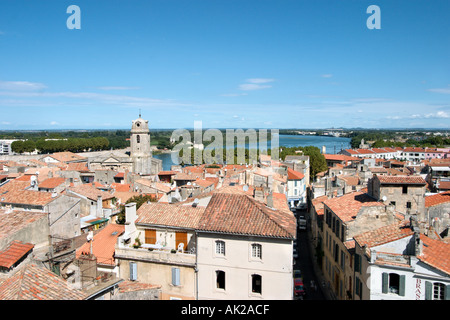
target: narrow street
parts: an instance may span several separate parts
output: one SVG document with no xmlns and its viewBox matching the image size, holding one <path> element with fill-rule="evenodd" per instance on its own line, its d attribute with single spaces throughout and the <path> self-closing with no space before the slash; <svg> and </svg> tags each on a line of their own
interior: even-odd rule
<svg viewBox="0 0 450 320">
<path fill-rule="evenodd" d="M 326 297 L 322 291 L 320 278 L 318 279 L 314 270 L 314 265 L 312 259 L 312 253 L 310 249 L 310 245 L 308 241 L 308 231 L 304 230 L 297 230 L 297 249 L 298 257 L 294 265 L 294 269 L 300 269 L 302 274 L 304 287 L 306 294 L 303 298 L 303 300 L 326 300 Z M 300 298 L 296 297 L 295 300 L 301 300 Z"/>
</svg>

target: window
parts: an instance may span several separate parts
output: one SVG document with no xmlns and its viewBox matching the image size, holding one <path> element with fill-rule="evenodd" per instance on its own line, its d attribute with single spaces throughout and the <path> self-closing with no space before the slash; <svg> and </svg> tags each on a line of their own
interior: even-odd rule
<svg viewBox="0 0 450 320">
<path fill-rule="evenodd" d="M 225 290 L 225 272 L 220 270 L 217 270 L 216 273 L 216 288 Z"/>
<path fill-rule="evenodd" d="M 252 244 L 251 247 L 251 254 L 252 258 L 257 258 L 261 259 L 262 257 L 262 246 L 259 244 Z"/>
<path fill-rule="evenodd" d="M 140 137 L 138 134 L 136 137 L 137 143 L 140 143 Z"/>
<path fill-rule="evenodd" d="M 256 293 L 261 294 L 262 292 L 262 279 L 261 275 L 255 274 L 254 274 L 250 277 L 252 277 L 252 293 Z"/>
<path fill-rule="evenodd" d="M 221 255 L 225 255 L 225 242 L 220 240 L 218 240 L 215 242 L 216 248 L 216 254 Z"/>
<path fill-rule="evenodd" d="M 409 200 L 406 204 L 406 208 L 409 209 L 411 209 L 411 203 Z"/>
<path fill-rule="evenodd" d="M 434 283 L 433 286 L 433 300 L 445 300 L 445 285 L 442 283 Z"/>
<path fill-rule="evenodd" d="M 172 285 L 175 286 L 179 286 L 180 284 L 180 269 L 178 268 L 172 268 Z"/>
<path fill-rule="evenodd" d="M 156 242 L 156 230 L 152 230 L 146 229 L 145 232 L 145 243 L 148 244 L 155 244 Z"/>
<path fill-rule="evenodd" d="M 382 276 L 382 293 L 387 293 L 396 294 L 402 296 L 406 295 L 405 294 L 405 276 L 394 273 L 383 273 Z"/>
<path fill-rule="evenodd" d="M 403 194 L 407 194 L 408 186 L 402 186 L 402 192 Z"/>
<path fill-rule="evenodd" d="M 187 233 L 185 232 L 176 232 L 175 237 L 176 235 L 176 244 L 175 249 L 179 250 L 178 249 L 179 244 L 182 243 L 184 244 L 183 249 L 184 250 L 186 250 L 187 246 Z"/>
<path fill-rule="evenodd" d="M 137 280 L 137 263 L 135 262 L 130 262 L 129 264 L 130 280 L 133 281 Z"/>
</svg>

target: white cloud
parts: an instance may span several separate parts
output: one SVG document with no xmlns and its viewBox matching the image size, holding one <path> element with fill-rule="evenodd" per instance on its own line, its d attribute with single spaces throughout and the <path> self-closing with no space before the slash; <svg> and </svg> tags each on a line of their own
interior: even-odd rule
<svg viewBox="0 0 450 320">
<path fill-rule="evenodd" d="M 321 76 L 321 77 L 326 78 L 330 78 L 334 75 L 330 74 L 324 74 L 322 75 Z"/>
<path fill-rule="evenodd" d="M 255 84 L 268 83 L 276 81 L 274 80 L 276 79 L 266 78 L 250 78 L 252 79 L 248 79 L 245 81 L 251 83 Z"/>
<path fill-rule="evenodd" d="M 250 91 L 270 88 L 273 86 L 271 85 L 267 84 L 275 81 L 275 79 L 269 78 L 249 78 L 251 79 L 246 79 L 246 83 L 239 85 L 239 89 L 245 91 Z"/>
<path fill-rule="evenodd" d="M 49 123 L 51 124 L 49 125 L 55 126 L 53 125 L 58 125 L 59 123 L 55 121 L 53 121 Z"/>
<path fill-rule="evenodd" d="M 243 84 L 239 85 L 239 89 L 242 90 L 246 91 L 259 90 L 273 87 L 270 85 L 263 85 L 259 84 L 245 83 L 247 84 Z"/>
<path fill-rule="evenodd" d="M 30 82 L 26 81 L 0 81 L 0 90 L 7 91 L 13 91 L 18 92 L 27 91 L 25 92 L 34 91 L 39 91 L 44 89 L 48 87 L 41 83 Z"/>
<path fill-rule="evenodd" d="M 450 94 L 450 85 L 446 88 L 436 88 L 428 89 L 428 91 L 437 93 L 446 94 Z"/>
</svg>

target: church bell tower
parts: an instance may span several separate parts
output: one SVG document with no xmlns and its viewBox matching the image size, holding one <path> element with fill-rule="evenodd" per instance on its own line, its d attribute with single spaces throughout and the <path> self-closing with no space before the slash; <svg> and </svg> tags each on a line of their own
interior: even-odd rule
<svg viewBox="0 0 450 320">
<path fill-rule="evenodd" d="M 139 114 L 139 118 L 133 121 L 132 122 L 130 141 L 131 152 L 130 155 L 133 161 L 133 172 L 136 173 L 146 175 L 151 174 L 152 159 L 152 155 L 150 147 L 150 134 L 149 130 L 148 121 L 141 118 L 141 114 Z"/>
</svg>

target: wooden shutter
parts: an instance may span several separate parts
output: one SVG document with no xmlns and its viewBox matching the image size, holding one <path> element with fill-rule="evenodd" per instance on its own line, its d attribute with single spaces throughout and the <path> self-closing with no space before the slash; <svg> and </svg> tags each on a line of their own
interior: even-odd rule
<svg viewBox="0 0 450 320">
<path fill-rule="evenodd" d="M 445 288 L 445 292 L 444 299 L 446 300 L 450 300 L 450 285 L 446 285 Z"/>
<path fill-rule="evenodd" d="M 425 283 L 425 300 L 432 300 L 433 296 L 433 287 L 431 282 L 427 281 Z"/>
<path fill-rule="evenodd" d="M 145 243 L 148 244 L 155 244 L 156 242 L 156 230 L 145 229 Z"/>
<path fill-rule="evenodd" d="M 389 278 L 389 274 L 387 273 L 382 273 L 382 293 L 386 294 L 387 292 L 388 294 Z"/>
<path fill-rule="evenodd" d="M 405 275 L 401 275 L 399 279 L 399 295 L 401 296 L 405 296 L 405 277 L 406 279 Z"/>
<path fill-rule="evenodd" d="M 361 268 L 360 263 L 361 263 L 360 256 L 361 255 L 355 254 L 355 271 L 357 272 L 361 272 Z"/>
<path fill-rule="evenodd" d="M 187 232 L 176 232 L 176 247 L 174 248 L 178 249 L 178 245 L 181 243 L 185 244 L 184 245 L 183 249 L 186 250 L 187 246 Z"/>
</svg>

